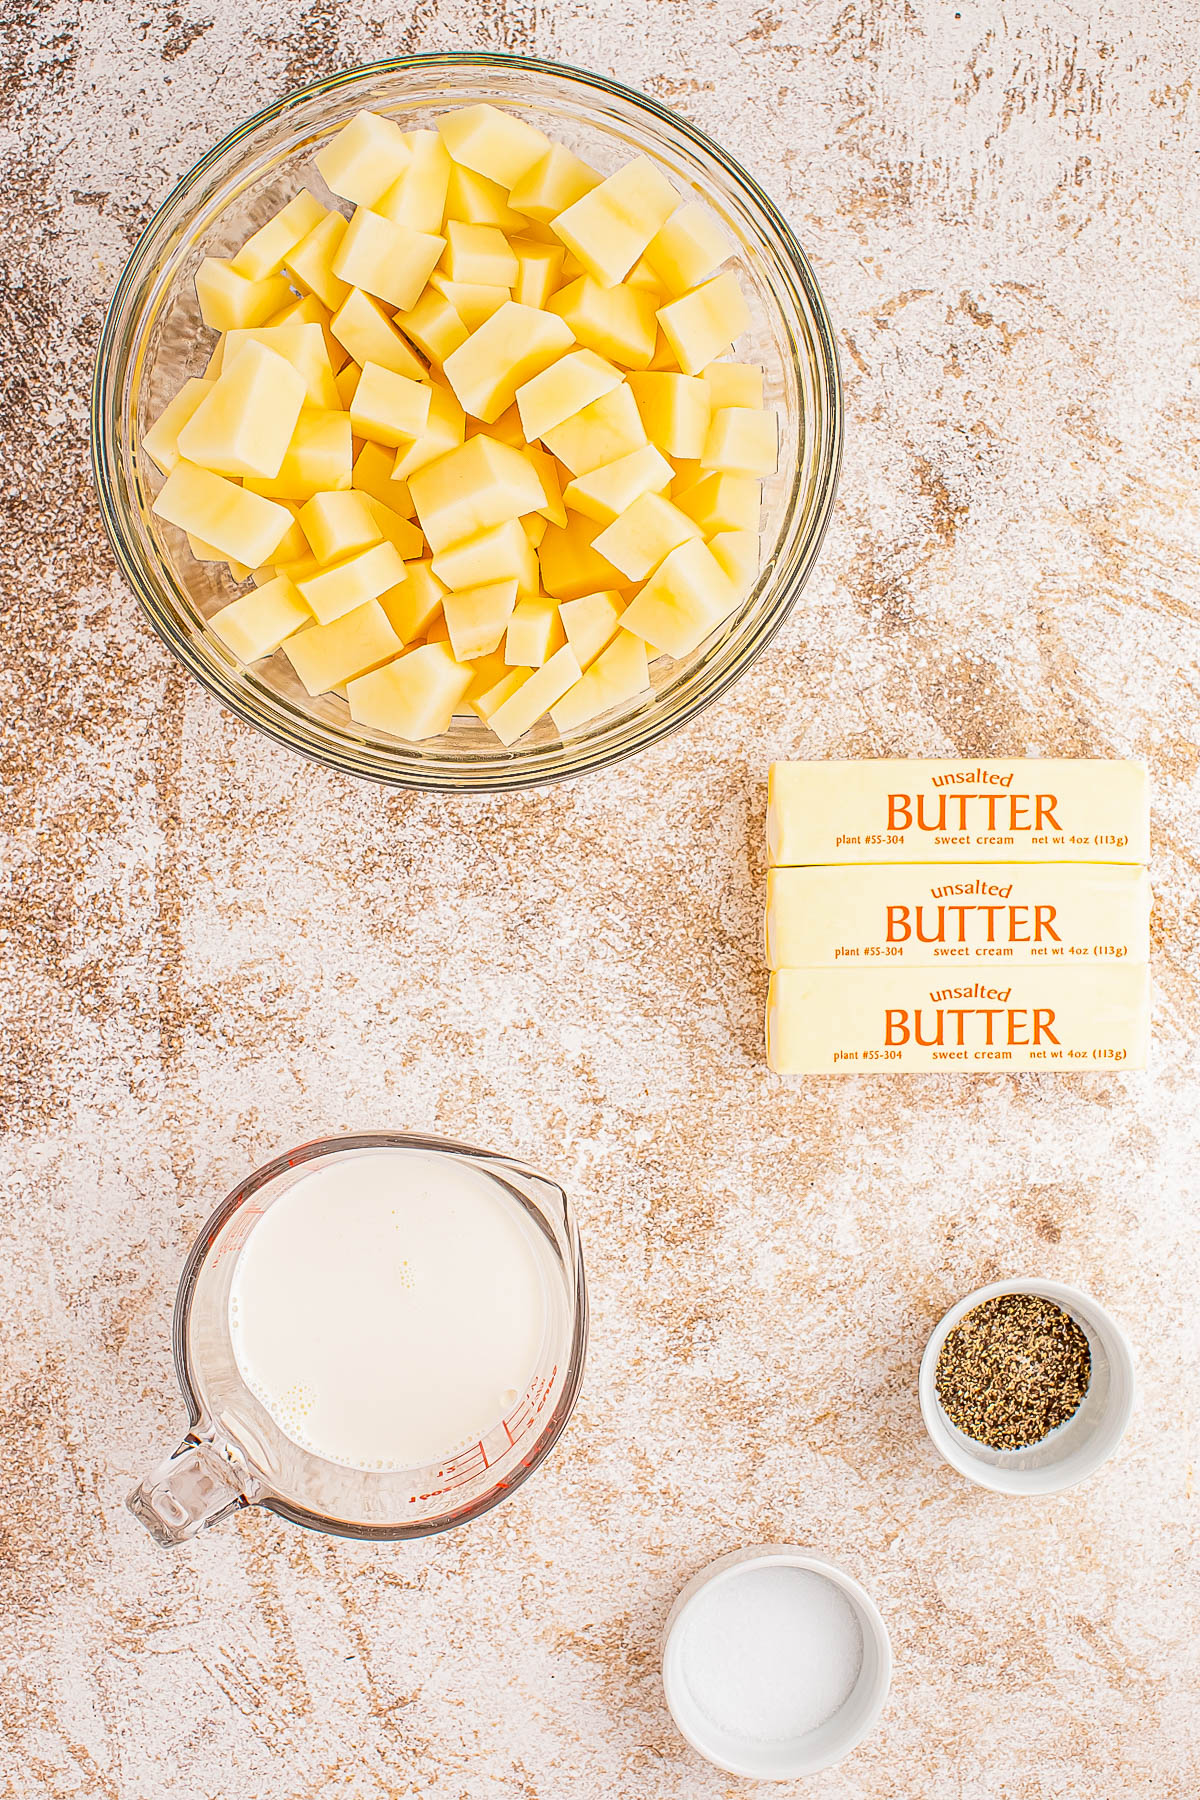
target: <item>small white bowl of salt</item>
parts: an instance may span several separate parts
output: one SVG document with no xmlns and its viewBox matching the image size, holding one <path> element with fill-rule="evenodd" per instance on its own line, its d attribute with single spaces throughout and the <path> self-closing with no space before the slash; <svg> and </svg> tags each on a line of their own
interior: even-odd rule
<svg viewBox="0 0 1200 1800">
<path fill-rule="evenodd" d="M 882 1617 L 870 1597 L 854 1579 L 824 1557 L 794 1546 L 761 1546 L 728 1553 L 699 1572 L 680 1592 L 667 1619 L 663 1643 L 663 1679 L 668 1707 L 682 1735 L 705 1759 L 731 1774 L 748 1778 L 790 1780 L 819 1772 L 844 1759 L 875 1725 L 888 1695 L 891 1671 L 890 1641 Z"/>
</svg>

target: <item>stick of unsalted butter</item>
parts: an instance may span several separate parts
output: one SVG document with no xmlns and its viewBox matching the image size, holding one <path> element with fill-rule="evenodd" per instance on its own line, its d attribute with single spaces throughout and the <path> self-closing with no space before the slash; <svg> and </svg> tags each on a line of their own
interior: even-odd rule
<svg viewBox="0 0 1200 1800">
<path fill-rule="evenodd" d="M 1092 966 L 1016 969 L 996 979 L 973 969 L 939 971 L 911 968 L 780 969 L 771 975 L 767 1009 L 767 1061 L 780 1074 L 1032 1070 L 1050 1072 L 1145 1068 L 1148 1024 L 1148 974 L 1146 966 L 1122 963 L 1102 968 Z"/>
<path fill-rule="evenodd" d="M 1039 758 L 1012 760 L 905 760 L 782 762 L 771 766 L 768 805 L 768 852 L 771 865 L 921 862 L 949 859 L 994 862 L 1069 862 L 1142 863 L 1148 858 L 1148 800 L 1146 766 L 1135 761 Z"/>
<path fill-rule="evenodd" d="M 1149 951 L 1150 888 L 1146 870 L 1128 865 L 949 863 L 770 868 L 767 880 L 766 947 L 769 968 L 964 964 L 1060 966 L 1081 962 L 1146 962 Z"/>
</svg>

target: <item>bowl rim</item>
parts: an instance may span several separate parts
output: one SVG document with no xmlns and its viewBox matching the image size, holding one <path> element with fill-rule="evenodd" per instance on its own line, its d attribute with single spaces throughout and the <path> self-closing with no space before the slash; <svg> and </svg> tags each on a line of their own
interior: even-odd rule
<svg viewBox="0 0 1200 1800">
<path fill-rule="evenodd" d="M 486 793 L 544 786 L 619 763 L 688 724 L 739 680 L 785 624 L 813 570 L 832 517 L 841 466 L 844 431 L 844 397 L 837 343 L 831 318 L 811 264 L 789 223 L 751 174 L 704 131 L 651 96 L 601 74 L 568 63 L 502 52 L 468 51 L 408 55 L 360 64 L 291 90 L 236 125 L 183 173 L 151 216 L 128 257 L 108 305 L 97 346 L 91 394 L 90 446 L 93 478 L 105 531 L 118 566 L 158 635 L 204 690 L 253 729 L 313 762 L 390 788 L 449 793 Z M 196 651 L 198 641 L 158 606 L 135 546 L 128 539 L 111 486 L 120 434 L 107 377 L 119 342 L 125 306 L 151 261 L 159 230 L 186 197 L 241 139 L 301 104 L 372 77 L 463 68 L 534 73 L 614 97 L 655 118 L 719 165 L 763 216 L 814 320 L 813 349 L 828 402 L 810 520 L 789 553 L 800 566 L 729 657 L 674 708 L 634 709 L 603 734 L 558 742 L 535 758 L 489 756 L 472 761 L 382 766 L 372 749 L 324 742 L 311 720 L 293 725 L 271 694 L 268 713 L 260 713 L 233 670 L 228 676 Z"/>
<path fill-rule="evenodd" d="M 919 1402 L 928 1437 L 943 1461 L 973 1483 L 992 1492 L 1015 1498 L 1036 1498 L 1064 1492 L 1091 1478 L 1115 1453 L 1124 1436 L 1136 1402 L 1136 1366 L 1131 1343 L 1123 1327 L 1108 1310 L 1085 1291 L 1052 1279 L 1032 1277 L 998 1280 L 972 1291 L 948 1309 L 933 1328 L 922 1356 L 918 1378 Z M 1106 1350 L 1126 1380 L 1123 1397 L 1110 1397 L 1106 1414 L 1106 1429 L 1100 1438 L 1102 1452 L 1064 1479 L 1055 1474 L 1063 1465 L 1050 1463 L 1041 1470 L 1006 1471 L 1004 1465 L 992 1465 L 964 1450 L 950 1434 L 936 1388 L 936 1365 L 948 1333 L 971 1311 L 988 1300 L 1008 1294 L 1032 1294 L 1051 1300 L 1078 1322 L 1092 1320 L 1104 1338 Z M 1012 1478 L 1019 1473 L 1025 1478 L 1018 1485 Z"/>
</svg>

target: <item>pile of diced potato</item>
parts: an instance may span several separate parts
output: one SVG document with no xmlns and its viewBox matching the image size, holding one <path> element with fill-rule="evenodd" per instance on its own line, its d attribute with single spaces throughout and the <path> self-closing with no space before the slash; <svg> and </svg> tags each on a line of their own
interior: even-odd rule
<svg viewBox="0 0 1200 1800">
<path fill-rule="evenodd" d="M 208 621 L 225 644 L 247 664 L 283 651 L 308 694 L 338 693 L 360 725 L 418 742 L 447 730 L 454 715 L 473 713 L 510 746 L 547 714 L 565 735 L 647 691 L 651 658 L 688 656 L 737 605 L 758 573 L 761 478 L 777 467 L 777 416 L 763 407 L 762 368 L 727 358 L 750 318 L 736 275 L 718 271 L 731 249 L 713 215 L 681 197 L 656 163 L 639 156 L 606 178 L 516 115 L 481 103 L 443 116 L 436 130 L 403 131 L 390 118 L 360 112 L 315 159 L 327 188 L 354 207 L 349 220 L 303 189 L 228 259 L 206 258 L 195 279 L 203 322 L 221 335 L 203 377 L 187 381 L 143 439 L 146 452 L 166 477 L 153 510 L 187 533 L 192 553 L 256 584 Z"/>
</svg>

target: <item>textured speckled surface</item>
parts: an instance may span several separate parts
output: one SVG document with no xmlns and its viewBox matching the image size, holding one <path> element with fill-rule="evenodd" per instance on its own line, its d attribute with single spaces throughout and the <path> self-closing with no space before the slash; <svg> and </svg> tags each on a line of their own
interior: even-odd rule
<svg viewBox="0 0 1200 1800">
<path fill-rule="evenodd" d="M 9 13 L 0 148 L 10 212 L 2 244 L 6 396 L 2 771 L 7 826 L 0 1229 L 0 1795 L 170 1800 L 711 1800 L 743 1790 L 687 1753 L 663 1710 L 656 1637 L 675 1590 L 709 1557 L 748 1541 L 803 1540 L 838 1557 L 871 1588 L 891 1626 L 898 1669 L 881 1729 L 845 1766 L 802 1787 L 819 1800 L 1173 1800 L 1200 1785 L 1193 1474 L 1196 1397 L 1197 666 L 1195 9 L 1182 0 L 1126 5 L 864 0 L 455 4 L 249 0 L 212 11 L 81 2 Z M 850 430 L 840 506 L 818 575 L 778 645 L 717 708 L 635 763 L 572 787 L 474 803 L 386 795 L 305 766 L 228 719 L 171 664 L 114 572 L 85 471 L 86 389 L 103 306 L 136 234 L 173 179 L 250 107 L 311 76 L 390 52 L 465 46 L 534 51 L 607 70 L 682 109 L 740 155 L 791 215 L 822 279 L 843 344 Z M 181 1428 L 167 1335 L 174 1282 L 189 1235 L 236 1177 L 283 1145 L 328 1130 L 384 1122 L 510 1146 L 569 1183 L 585 1229 L 596 1324 L 585 1396 L 558 1455 L 511 1504 L 460 1536 L 389 1551 L 323 1541 L 250 1511 L 174 1558 L 156 1552 L 123 1508 L 128 1485 Z M 770 756 L 1023 752 L 1145 755 L 1155 778 L 1156 1026 L 1149 1076 L 773 1080 L 760 1058 L 761 811 Z M 951 1299 L 994 1276 L 1030 1270 L 1088 1287 L 1127 1324 L 1139 1355 L 1141 1403 L 1118 1461 L 1074 1496 L 1020 1505 L 970 1489 L 936 1460 L 921 1431 L 914 1380 L 925 1333 Z"/>
</svg>

